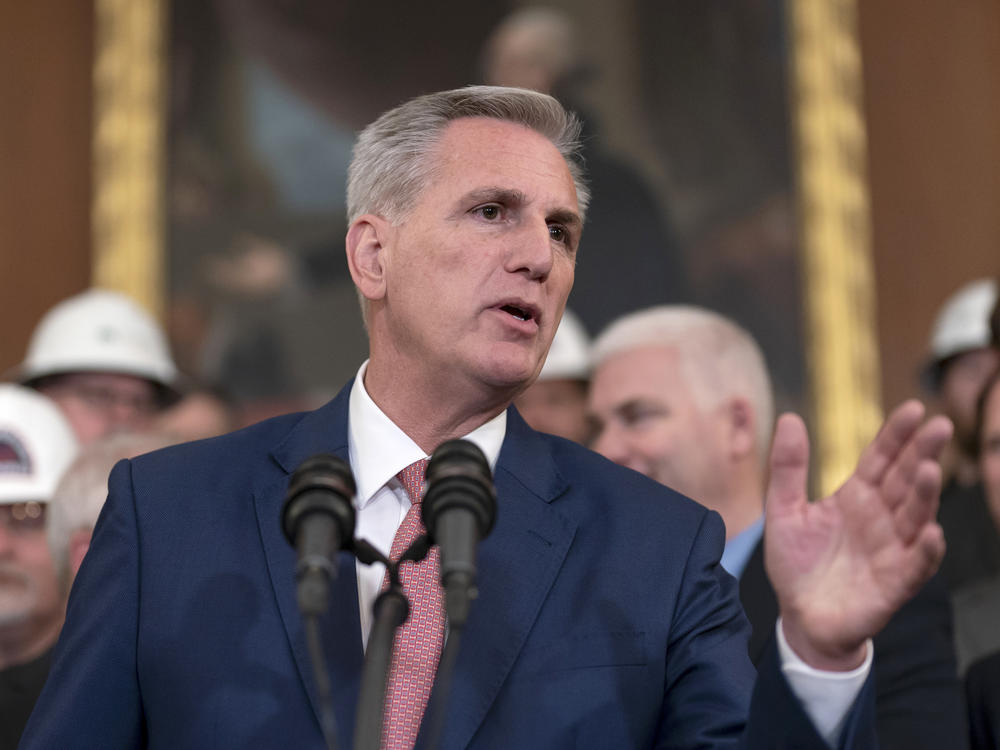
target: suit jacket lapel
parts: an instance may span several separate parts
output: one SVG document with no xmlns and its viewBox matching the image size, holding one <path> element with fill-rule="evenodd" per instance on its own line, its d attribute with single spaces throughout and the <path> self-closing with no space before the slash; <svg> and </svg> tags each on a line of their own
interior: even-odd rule
<svg viewBox="0 0 1000 750">
<path fill-rule="evenodd" d="M 487 714 L 520 653 L 561 566 L 575 534 L 576 523 L 550 504 L 569 487 L 556 469 L 547 443 L 528 427 L 513 408 L 508 411 L 507 433 L 494 476 L 498 499 L 497 522 L 491 534 L 478 548 L 478 596 L 466 627 L 453 676 L 441 747 L 458 748 L 467 746 Z"/>
<path fill-rule="evenodd" d="M 297 606 L 295 574 L 296 555 L 281 531 L 281 511 L 290 475 L 305 458 L 320 452 L 332 453 L 348 461 L 347 426 L 349 383 L 336 398 L 319 410 L 306 414 L 271 454 L 284 474 L 261 483 L 255 490 L 255 508 L 271 581 L 294 660 L 318 721 L 319 706 L 315 680 L 306 642 L 303 623 Z M 323 645 L 332 688 L 341 746 L 350 747 L 363 657 L 354 556 L 341 552 L 338 576 L 331 588 L 331 606 L 322 623 Z"/>
</svg>

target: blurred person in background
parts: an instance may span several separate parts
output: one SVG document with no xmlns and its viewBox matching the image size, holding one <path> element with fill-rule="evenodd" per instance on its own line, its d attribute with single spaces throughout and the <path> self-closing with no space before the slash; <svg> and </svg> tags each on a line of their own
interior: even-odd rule
<svg viewBox="0 0 1000 750">
<path fill-rule="evenodd" d="M 929 357 L 921 376 L 925 386 L 935 396 L 941 411 L 952 420 L 955 430 L 953 440 L 944 459 L 945 483 L 942 490 L 939 517 L 948 546 L 941 570 L 950 589 L 956 591 L 972 583 L 1000 573 L 1000 540 L 987 509 L 980 477 L 978 459 L 977 404 L 986 383 L 1000 366 L 1000 351 L 991 346 L 990 315 L 997 302 L 997 283 L 991 279 L 979 279 L 963 286 L 945 302 L 935 320 L 929 344 Z"/>
<path fill-rule="evenodd" d="M 625 316 L 605 330 L 594 343 L 590 409 L 594 426 L 593 448 L 612 460 L 636 470 L 695 499 L 723 516 L 727 537 L 720 564 L 739 581 L 739 596 L 753 629 L 747 650 L 757 666 L 774 638 L 779 604 L 765 571 L 763 540 L 765 487 L 775 410 L 770 376 L 760 347 L 747 331 L 719 314 L 698 307 L 660 306 Z M 951 614 L 945 586 L 937 575 L 896 614 L 874 639 L 877 729 L 882 746 L 888 748 L 964 748 L 964 713 L 952 646 Z"/>
<path fill-rule="evenodd" d="M 89 546 L 93 530 L 108 493 L 108 476 L 117 462 L 165 447 L 175 442 L 171 436 L 155 432 L 140 434 L 116 433 L 83 447 L 75 459 L 64 472 L 50 499 L 45 526 L 48 544 L 55 571 L 65 595 L 68 594 Z"/>
<path fill-rule="evenodd" d="M 513 10 L 496 26 L 484 44 L 480 66 L 485 84 L 526 88 L 551 95 L 582 119 L 582 153 L 593 198 L 588 208 L 574 283 L 574 299 L 588 301 L 576 311 L 589 330 L 599 330 L 619 315 L 640 306 L 690 299 L 691 293 L 684 254 L 669 215 L 641 169 L 612 147 L 602 135 L 599 119 L 588 104 L 587 89 L 602 74 L 582 51 L 576 22 L 570 13 L 552 7 L 528 6 Z"/>
<path fill-rule="evenodd" d="M 991 279 L 979 279 L 963 286 L 945 301 L 935 320 L 929 343 L 929 356 L 922 375 L 924 383 L 939 401 L 941 411 L 954 422 L 955 432 L 950 455 L 946 456 L 946 470 L 950 470 L 950 477 L 942 492 L 942 505 L 961 494 L 961 489 L 975 485 L 980 478 L 977 459 L 976 406 L 984 385 L 1000 366 L 1000 353 L 991 345 L 990 316 L 997 302 L 997 282 Z"/>
<path fill-rule="evenodd" d="M 514 404 L 524 419 L 533 429 L 566 438 L 586 445 L 589 429 L 587 418 L 587 391 L 590 372 L 589 350 L 590 339 L 581 322 L 570 310 L 565 309 L 545 361 L 536 381 L 515 399 Z"/>
<path fill-rule="evenodd" d="M 0 384 L 0 749 L 15 748 L 49 671 L 52 650 L 64 619 L 64 600 L 46 541 L 45 527 L 47 507 L 57 483 L 77 452 L 78 444 L 71 428 L 56 406 L 47 398 L 27 388 L 11 384 Z"/>
<path fill-rule="evenodd" d="M 163 330 L 151 316 L 129 297 L 113 291 L 92 289 L 62 301 L 48 311 L 34 329 L 24 361 L 12 372 L 12 378 L 43 393 L 57 403 L 72 426 L 82 445 L 117 431 L 138 431 L 148 428 L 154 416 L 177 398 L 178 373 L 171 356 Z"/>
<path fill-rule="evenodd" d="M 996 652 L 973 663 L 969 668 L 965 678 L 966 700 L 968 708 L 970 729 L 970 750 L 996 750 L 1000 745 L 1000 652 Z"/>
<path fill-rule="evenodd" d="M 1000 650 L 1000 572 L 993 576 L 964 586 L 954 594 L 956 646 L 960 668 L 964 670 L 970 663 L 987 654 Z M 979 420 L 979 459 L 987 512 L 986 524 L 994 534 L 1000 534 L 1000 373 L 988 382 L 980 401 Z"/>
<path fill-rule="evenodd" d="M 1000 350 L 1000 294 L 994 306 L 990 319 L 991 339 L 991 343 L 994 348 Z"/>
<path fill-rule="evenodd" d="M 223 434 L 235 429 L 234 409 L 226 394 L 218 390 L 209 388 L 193 388 L 185 393 L 178 401 L 157 414 L 152 423 L 152 431 L 173 436 L 179 441 L 189 441 L 212 437 Z"/>
<path fill-rule="evenodd" d="M 961 670 L 966 670 L 965 679 L 966 697 L 969 713 L 971 743 L 973 750 L 994 750 L 1000 746 L 1000 574 L 990 579 L 965 587 L 954 595 L 956 649 Z M 986 385 L 980 404 L 980 437 L 979 450 L 981 474 L 989 513 L 994 523 L 1000 528 L 1000 373 Z"/>
</svg>

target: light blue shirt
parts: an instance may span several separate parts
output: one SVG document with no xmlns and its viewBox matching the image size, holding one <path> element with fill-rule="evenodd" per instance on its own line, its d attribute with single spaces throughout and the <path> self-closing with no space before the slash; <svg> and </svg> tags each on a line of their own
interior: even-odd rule
<svg viewBox="0 0 1000 750">
<path fill-rule="evenodd" d="M 764 518 L 762 514 L 757 520 L 726 542 L 721 560 L 722 567 L 734 577 L 740 579 L 750 557 L 762 536 L 764 527 Z"/>
</svg>

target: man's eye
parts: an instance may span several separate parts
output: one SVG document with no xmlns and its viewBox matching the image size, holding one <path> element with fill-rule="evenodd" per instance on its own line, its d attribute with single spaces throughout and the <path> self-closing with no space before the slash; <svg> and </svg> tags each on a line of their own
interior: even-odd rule
<svg viewBox="0 0 1000 750">
<path fill-rule="evenodd" d="M 492 221 L 500 217 L 500 207 L 492 204 L 478 207 L 475 211 L 476 212 L 485 219 Z"/>
<path fill-rule="evenodd" d="M 568 242 L 568 232 L 561 225 L 549 225 L 549 231 L 550 237 L 557 242 L 564 243 Z"/>
<path fill-rule="evenodd" d="M 641 427 L 647 425 L 653 420 L 663 415 L 662 411 L 652 408 L 637 408 L 624 411 L 621 416 L 623 424 L 628 427 Z"/>
</svg>

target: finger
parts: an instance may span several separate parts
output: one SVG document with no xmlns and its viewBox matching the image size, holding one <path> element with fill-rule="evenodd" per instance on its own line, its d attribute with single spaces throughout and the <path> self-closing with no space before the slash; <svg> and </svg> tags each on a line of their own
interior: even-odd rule
<svg viewBox="0 0 1000 750">
<path fill-rule="evenodd" d="M 939 460 L 945 448 L 951 440 L 954 430 L 953 423 L 947 418 L 943 416 L 935 416 L 921 428 L 921 437 L 919 441 L 924 457 Z"/>
<path fill-rule="evenodd" d="M 770 456 L 770 473 L 765 503 L 768 514 L 783 514 L 791 511 L 798 505 L 806 502 L 806 484 L 808 475 L 809 447 L 808 435 L 802 419 L 796 415 L 788 413 L 781 416 L 777 423 Z"/>
<path fill-rule="evenodd" d="M 882 485 L 883 500 L 890 509 L 894 509 L 910 495 L 917 480 L 918 468 L 925 462 L 936 462 L 951 436 L 951 423 L 943 418 L 935 418 L 922 426 L 908 443 L 897 459 L 888 466 Z"/>
<path fill-rule="evenodd" d="M 938 523 L 929 523 L 923 527 L 917 539 L 905 558 L 906 569 L 903 575 L 909 586 L 910 597 L 938 570 L 946 548 L 943 531 Z"/>
<path fill-rule="evenodd" d="M 899 455 L 916 432 L 924 415 L 924 407 L 919 401 L 911 399 L 903 403 L 890 414 L 874 439 L 866 448 L 859 459 L 856 475 L 869 483 L 876 484 L 881 482 L 889 466 Z"/>
<path fill-rule="evenodd" d="M 912 490 L 894 511 L 894 516 L 897 533 L 902 543 L 907 546 L 912 544 L 923 527 L 933 521 L 936 515 L 942 480 L 941 466 L 935 461 L 927 459 L 921 462 L 915 473 Z"/>
</svg>

